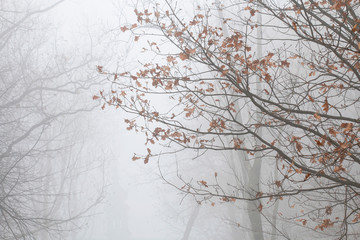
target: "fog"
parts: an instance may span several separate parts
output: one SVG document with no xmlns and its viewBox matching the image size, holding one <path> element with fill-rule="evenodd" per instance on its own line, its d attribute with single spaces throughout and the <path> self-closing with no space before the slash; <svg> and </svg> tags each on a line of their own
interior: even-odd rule
<svg viewBox="0 0 360 240">
<path fill-rule="evenodd" d="M 299 14 L 277 17 L 275 3 L 254 6 L 254 2 L 186 0 L 182 1 L 122 0 L 1 0 L 0 6 L 0 239 L 130 240 L 285 239 L 356 239 L 360 235 L 358 145 L 359 110 L 357 74 L 359 70 L 356 58 L 360 45 L 355 34 L 357 25 L 346 28 L 349 34 L 339 34 L 339 39 L 352 36 L 353 45 L 345 40 L 323 44 L 323 36 L 316 38 L 319 31 L 301 43 L 300 29 L 314 21 L 313 29 L 327 25 L 315 17 L 301 25 Z M 331 44 L 345 48 L 337 51 L 350 56 L 344 60 L 330 49 Z M 354 3 L 352 15 L 358 16 L 358 6 Z M 326 11 L 338 10 L 330 4 Z M 323 15 L 331 19 L 333 13 Z"/>
</svg>

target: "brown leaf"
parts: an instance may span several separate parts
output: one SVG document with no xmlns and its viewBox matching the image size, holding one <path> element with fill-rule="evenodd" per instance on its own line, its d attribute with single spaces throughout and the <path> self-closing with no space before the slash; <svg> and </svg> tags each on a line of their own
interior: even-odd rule
<svg viewBox="0 0 360 240">
<path fill-rule="evenodd" d="M 313 98 L 309 95 L 308 96 L 308 97 L 311 102 L 315 102 Z"/>
<path fill-rule="evenodd" d="M 149 160 L 149 155 L 147 155 L 144 160 L 144 164 L 147 164 Z"/>
<path fill-rule="evenodd" d="M 196 49 L 190 49 L 186 48 L 185 51 L 188 55 L 195 54 L 196 53 Z"/>
<path fill-rule="evenodd" d="M 320 121 L 321 119 L 320 115 L 317 113 L 315 113 L 314 116 L 316 119 Z"/>
<path fill-rule="evenodd" d="M 332 211 L 332 207 L 330 206 L 326 206 L 325 208 L 325 212 L 327 215 L 331 215 Z"/>
<path fill-rule="evenodd" d="M 296 142 L 296 148 L 299 153 L 302 149 L 303 148 L 301 143 L 297 141 Z"/>
<path fill-rule="evenodd" d="M 326 102 L 322 105 L 323 109 L 326 113 L 329 111 L 329 104 L 326 96 L 325 101 Z"/>
<path fill-rule="evenodd" d="M 296 22 L 292 22 L 293 29 L 296 31 L 297 31 L 297 26 Z"/>
<path fill-rule="evenodd" d="M 188 55 L 184 53 L 180 53 L 179 56 L 179 58 L 183 61 L 189 58 L 189 56 Z"/>
<path fill-rule="evenodd" d="M 341 126 L 341 128 L 344 128 L 344 132 L 348 132 L 352 130 L 353 126 L 353 124 L 351 123 L 342 123 Z"/>
<path fill-rule="evenodd" d="M 207 182 L 203 180 L 201 180 L 200 183 L 206 187 L 208 187 Z"/>
</svg>

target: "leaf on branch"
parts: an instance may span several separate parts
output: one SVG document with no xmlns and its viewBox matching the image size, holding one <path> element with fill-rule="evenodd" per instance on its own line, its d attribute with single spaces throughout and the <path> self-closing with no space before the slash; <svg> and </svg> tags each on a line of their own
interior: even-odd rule
<svg viewBox="0 0 360 240">
<path fill-rule="evenodd" d="M 197 14 L 196 16 L 201 19 L 204 18 L 204 15 L 200 14 Z"/>
<path fill-rule="evenodd" d="M 327 215 L 331 215 L 332 213 L 332 207 L 330 206 L 326 206 L 325 208 L 325 212 Z"/>
<path fill-rule="evenodd" d="M 287 60 L 282 60 L 284 61 L 281 61 L 280 65 L 281 67 L 285 67 L 289 68 L 290 64 Z"/>
<path fill-rule="evenodd" d="M 272 79 L 270 74 L 268 73 L 266 73 L 265 76 L 265 80 L 266 82 L 270 82 Z"/>
<path fill-rule="evenodd" d="M 172 56 L 167 56 L 167 62 L 170 62 L 168 63 L 173 62 L 175 61 L 175 58 Z"/>
<path fill-rule="evenodd" d="M 195 54 L 196 53 L 196 49 L 190 49 L 186 48 L 185 51 L 188 55 Z"/>
<path fill-rule="evenodd" d="M 103 66 L 98 65 L 97 67 L 97 71 L 100 73 L 104 72 L 103 71 Z"/>
<path fill-rule="evenodd" d="M 309 94 L 308 97 L 311 102 L 315 102 L 315 101 Z"/>
<path fill-rule="evenodd" d="M 186 117 L 190 117 L 194 112 L 195 110 L 195 106 L 192 108 L 185 108 L 184 111 L 187 112 L 186 115 Z"/>
<path fill-rule="evenodd" d="M 329 104 L 326 96 L 324 104 L 322 105 L 323 109 L 326 113 L 329 111 Z"/>
<path fill-rule="evenodd" d="M 263 205 L 260 203 L 258 207 L 258 211 L 261 212 L 263 208 Z"/>
<path fill-rule="evenodd" d="M 294 30 L 297 31 L 297 26 L 296 22 L 293 21 L 292 24 Z"/>
<path fill-rule="evenodd" d="M 94 100 L 96 100 L 100 98 L 99 96 L 95 95 L 91 98 Z"/>
<path fill-rule="evenodd" d="M 351 123 L 342 123 L 341 126 L 341 128 L 344 128 L 344 132 L 348 132 L 352 130 L 353 126 L 353 124 Z"/>
<path fill-rule="evenodd" d="M 315 118 L 320 121 L 321 119 L 320 115 L 316 112 L 314 115 Z"/>
<path fill-rule="evenodd" d="M 128 30 L 130 30 L 125 26 L 124 26 L 120 28 L 122 32 L 124 32 Z"/>
<path fill-rule="evenodd" d="M 242 140 L 238 138 L 235 138 L 233 139 L 234 143 L 234 148 L 236 149 L 240 149 L 241 148 L 241 144 L 244 142 Z"/>
<path fill-rule="evenodd" d="M 203 180 L 201 180 L 200 183 L 201 184 L 206 187 L 208 187 L 207 182 Z"/>
<path fill-rule="evenodd" d="M 148 147 L 147 149 L 148 155 L 146 156 L 144 160 L 144 164 L 147 164 L 151 155 L 151 151 Z"/>
<path fill-rule="evenodd" d="M 357 24 L 355 24 L 352 29 L 352 32 L 356 32 L 357 30 Z"/>
<path fill-rule="evenodd" d="M 329 132 L 333 137 L 336 137 L 339 132 L 335 130 L 332 128 L 331 129 L 330 127 Z"/>
<path fill-rule="evenodd" d="M 144 164 L 147 164 L 149 160 L 149 155 L 147 155 L 144 160 Z"/>
<path fill-rule="evenodd" d="M 194 21 L 190 21 L 189 24 L 191 26 L 193 26 L 199 23 L 200 23 L 200 21 L 192 20 Z"/>
<path fill-rule="evenodd" d="M 277 180 L 276 182 L 275 180 L 275 184 L 277 187 L 281 187 L 281 182 Z"/>
<path fill-rule="evenodd" d="M 184 53 L 180 53 L 179 56 L 179 58 L 183 61 L 190 58 L 189 57 L 188 55 Z"/>
<path fill-rule="evenodd" d="M 322 231 L 326 228 L 331 227 L 335 224 L 334 223 L 333 221 L 332 223 L 330 219 L 324 219 L 322 224 L 317 225 L 314 229 L 316 230 L 319 229 Z"/>
<path fill-rule="evenodd" d="M 304 227 L 307 223 L 307 220 L 305 219 L 298 219 L 295 221 L 302 222 L 302 224 Z"/>
<path fill-rule="evenodd" d="M 335 166 L 334 169 L 335 174 L 336 173 L 341 171 L 345 171 L 346 169 L 341 166 Z"/>
</svg>

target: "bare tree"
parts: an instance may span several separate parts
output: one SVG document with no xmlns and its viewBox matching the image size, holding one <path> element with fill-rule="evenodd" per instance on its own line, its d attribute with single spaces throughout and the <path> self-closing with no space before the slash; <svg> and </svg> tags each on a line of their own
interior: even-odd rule
<svg viewBox="0 0 360 240">
<path fill-rule="evenodd" d="M 58 46 L 55 32 L 51 27 L 41 23 L 46 12 L 51 10 L 64 1 L 60 0 L 43 7 L 34 5 L 29 1 L 0 1 L 0 50 L 1 54 L 0 63 L 0 133 L 1 137 L 0 148 L 0 239 L 48 239 L 56 235 L 61 235 L 80 226 L 79 219 L 87 214 L 89 209 L 98 203 L 100 193 L 95 193 L 94 200 L 80 207 L 74 207 L 74 195 L 78 190 L 76 186 L 77 179 L 87 171 L 95 167 L 97 163 L 86 165 L 76 155 L 82 151 L 75 131 L 74 118 L 82 112 L 90 111 L 94 106 L 85 107 L 79 93 L 89 90 L 94 81 L 80 77 L 85 74 L 91 59 L 87 56 L 83 58 L 69 55 L 63 47 Z"/>
</svg>

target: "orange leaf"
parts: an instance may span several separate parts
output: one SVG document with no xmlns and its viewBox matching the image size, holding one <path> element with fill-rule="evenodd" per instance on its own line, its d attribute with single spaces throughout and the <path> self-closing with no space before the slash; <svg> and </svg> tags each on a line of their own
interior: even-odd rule
<svg viewBox="0 0 360 240">
<path fill-rule="evenodd" d="M 357 24 L 355 24 L 352 29 L 352 32 L 356 32 L 357 28 Z"/>
<path fill-rule="evenodd" d="M 93 98 L 93 100 L 99 99 L 101 97 L 94 95 Z"/>
</svg>

